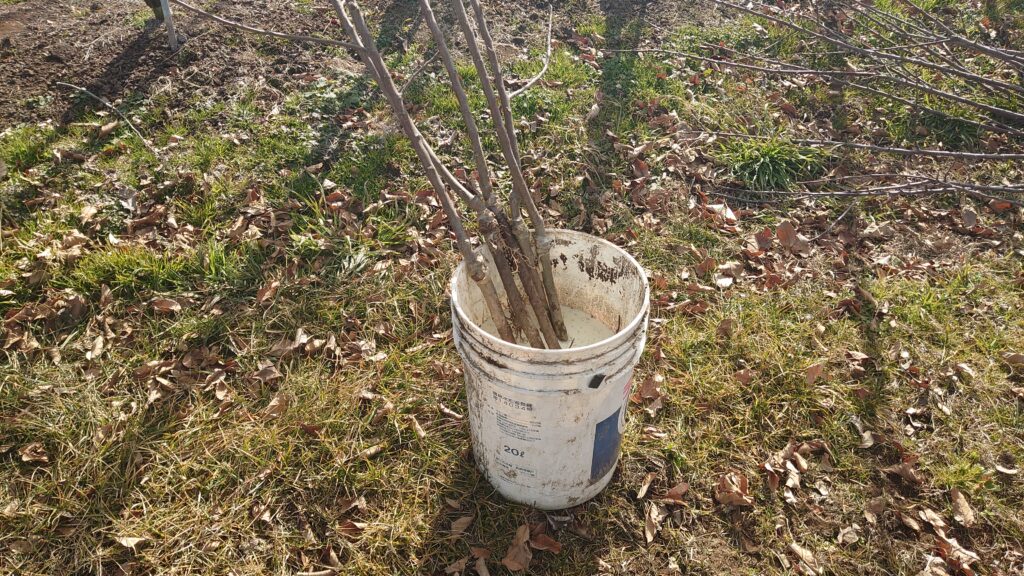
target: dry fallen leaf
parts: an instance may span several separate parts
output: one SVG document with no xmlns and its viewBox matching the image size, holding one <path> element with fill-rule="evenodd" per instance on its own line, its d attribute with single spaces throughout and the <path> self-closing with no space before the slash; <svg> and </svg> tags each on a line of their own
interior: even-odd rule
<svg viewBox="0 0 1024 576">
<path fill-rule="evenodd" d="M 732 471 L 721 477 L 716 487 L 715 494 L 715 499 L 721 504 L 735 506 L 753 506 L 754 501 L 748 492 L 748 481 L 745 475 L 737 471 Z"/>
<path fill-rule="evenodd" d="M 737 380 L 741 385 L 746 386 L 757 376 L 757 372 L 753 370 L 748 368 L 744 368 L 733 373 L 733 378 Z"/>
<path fill-rule="evenodd" d="M 182 309 L 181 304 L 175 300 L 167 298 L 156 298 L 151 303 L 154 310 L 159 313 L 179 313 Z"/>
<path fill-rule="evenodd" d="M 462 574 L 465 570 L 470 559 L 470 556 L 465 556 L 445 568 L 444 573 L 449 575 L 456 574 Z"/>
<path fill-rule="evenodd" d="M 1018 352 L 1005 352 L 1001 354 L 1001 358 L 1005 363 L 1014 368 L 1019 367 L 1024 367 L 1024 353 Z"/>
<path fill-rule="evenodd" d="M 721 340 L 730 340 L 736 331 L 737 323 L 736 319 L 724 318 L 718 325 L 716 332 L 717 337 Z"/>
<path fill-rule="evenodd" d="M 104 349 L 105 343 L 104 335 L 98 335 L 94 340 L 90 350 L 86 354 L 86 359 L 91 361 L 100 359 Z"/>
<path fill-rule="evenodd" d="M 637 500 L 642 499 L 647 493 L 652 482 L 657 475 L 657 472 L 649 472 L 645 477 L 640 487 L 637 492 Z"/>
<path fill-rule="evenodd" d="M 489 570 L 487 569 L 486 560 L 484 557 L 477 557 L 474 567 L 476 572 L 477 572 L 477 576 L 490 576 Z"/>
<path fill-rule="evenodd" d="M 113 131 L 119 124 L 117 120 L 115 120 L 103 125 L 99 129 L 97 133 L 97 138 L 104 138 L 112 133 Z"/>
<path fill-rule="evenodd" d="M 119 537 L 114 540 L 125 547 L 129 548 L 134 550 L 139 544 L 143 543 L 148 539 L 140 537 Z"/>
<path fill-rule="evenodd" d="M 913 484 L 921 484 L 923 480 L 916 469 L 915 466 L 917 459 L 916 457 L 906 457 L 901 463 L 880 469 L 886 473 L 896 474 L 905 480 Z"/>
<path fill-rule="evenodd" d="M 883 495 L 870 500 L 864 511 L 864 518 L 871 524 L 877 524 L 879 516 L 881 516 L 885 510 L 886 504 L 886 499 Z"/>
<path fill-rule="evenodd" d="M 647 511 L 645 517 L 645 526 L 644 531 L 646 542 L 650 544 L 657 533 L 661 529 L 661 525 L 668 513 L 666 508 L 658 504 L 652 502 L 647 505 Z"/>
<path fill-rule="evenodd" d="M 459 538 L 472 523 L 474 519 L 473 515 L 461 517 L 452 522 L 451 529 L 451 538 Z"/>
<path fill-rule="evenodd" d="M 683 497 L 688 491 L 690 487 L 687 482 L 680 482 L 665 493 L 660 499 L 664 502 L 678 504 L 683 504 L 684 502 Z"/>
<path fill-rule="evenodd" d="M 562 547 L 561 543 L 557 541 L 546 533 L 541 533 L 531 537 L 529 542 L 531 547 L 536 550 L 547 551 L 557 554 L 561 551 Z"/>
<path fill-rule="evenodd" d="M 34 549 L 34 547 L 31 542 L 26 539 L 15 539 L 8 544 L 9 549 L 16 554 L 25 555 L 31 554 Z"/>
<path fill-rule="evenodd" d="M 805 568 L 804 573 L 819 574 L 821 570 L 814 556 L 813 552 L 793 542 L 789 547 L 792 552 L 798 557 L 799 561 Z"/>
<path fill-rule="evenodd" d="M 859 447 L 864 449 L 872 447 L 875 444 L 876 440 L 873 432 L 867 429 L 863 424 L 858 415 L 851 415 L 850 420 L 851 422 L 857 430 L 861 437 L 861 441 Z"/>
<path fill-rule="evenodd" d="M 978 225 L 978 216 L 976 212 L 970 207 L 964 207 L 961 211 L 961 213 L 963 224 L 966 228 L 973 228 Z"/>
<path fill-rule="evenodd" d="M 793 249 L 799 245 L 798 237 L 796 229 L 792 223 L 787 220 L 780 224 L 777 228 L 775 234 L 780 243 L 786 248 Z"/>
<path fill-rule="evenodd" d="M 1000 464 L 996 464 L 995 467 L 996 471 L 1008 475 L 1016 475 L 1020 472 L 1018 468 L 1014 467 L 1004 466 Z"/>
<path fill-rule="evenodd" d="M 717 262 L 714 258 L 707 257 L 698 264 L 695 268 L 695 272 L 697 276 L 706 276 L 708 275 L 717 268 Z"/>
<path fill-rule="evenodd" d="M 352 459 L 356 459 L 365 460 L 372 458 L 376 456 L 382 452 L 384 448 L 384 444 L 374 444 L 356 454 Z"/>
<path fill-rule="evenodd" d="M 959 544 L 956 538 L 950 538 L 940 531 L 936 535 L 936 546 L 940 555 L 946 562 L 966 575 L 973 575 L 974 571 L 970 567 L 971 563 L 981 560 L 978 555 Z"/>
<path fill-rule="evenodd" d="M 409 415 L 409 419 L 412 425 L 415 432 L 420 439 L 426 438 L 427 434 L 419 422 L 414 415 Z"/>
<path fill-rule="evenodd" d="M 860 527 L 858 524 L 854 523 L 850 526 L 841 528 L 837 538 L 837 543 L 841 545 L 849 545 L 857 543 L 860 539 L 859 535 Z"/>
<path fill-rule="evenodd" d="M 349 519 L 344 519 L 338 526 L 337 530 L 343 535 L 351 537 L 355 537 L 361 534 L 366 527 L 366 523 L 353 521 Z"/>
<path fill-rule="evenodd" d="M 22 447 L 19 451 L 20 456 L 22 461 L 28 463 L 40 463 L 44 464 L 49 463 L 48 455 L 42 443 L 38 442 L 32 442 Z"/>
<path fill-rule="evenodd" d="M 903 512 L 899 512 L 900 519 L 907 527 L 916 532 L 920 532 L 921 526 L 919 522 L 912 516 Z"/>
<path fill-rule="evenodd" d="M 975 521 L 975 515 L 968 501 L 958 488 L 954 488 L 950 490 L 950 495 L 952 503 L 954 521 L 965 527 L 970 527 L 974 525 Z"/>
<path fill-rule="evenodd" d="M 289 400 L 288 397 L 278 392 L 269 402 L 263 413 L 265 418 L 272 419 L 282 416 L 287 409 L 289 404 Z"/>
<path fill-rule="evenodd" d="M 261 368 L 253 373 L 251 377 L 256 380 L 257 380 L 263 384 L 268 384 L 279 379 L 283 378 L 283 376 L 272 363 L 266 363 L 261 366 Z"/>
<path fill-rule="evenodd" d="M 518 528 L 505 556 L 501 562 L 505 567 L 514 572 L 527 569 L 532 559 L 532 554 L 528 542 L 530 538 L 530 530 L 528 525 L 524 524 Z"/>
<path fill-rule="evenodd" d="M 806 369 L 806 382 L 808 386 L 813 385 L 816 381 L 822 374 L 824 369 L 824 363 L 816 363 Z"/>
<path fill-rule="evenodd" d="M 930 524 L 938 531 L 945 530 L 948 526 L 942 517 L 936 512 L 930 508 L 925 507 L 920 510 L 918 515 L 921 520 Z"/>
<path fill-rule="evenodd" d="M 256 296 L 256 300 L 257 304 L 263 304 L 275 296 L 280 285 L 280 280 L 273 280 L 258 290 Z"/>
<path fill-rule="evenodd" d="M 364 496 L 360 496 L 356 497 L 342 499 L 338 504 L 338 513 L 343 514 L 353 509 L 360 510 L 365 509 L 367 504 Z"/>
</svg>

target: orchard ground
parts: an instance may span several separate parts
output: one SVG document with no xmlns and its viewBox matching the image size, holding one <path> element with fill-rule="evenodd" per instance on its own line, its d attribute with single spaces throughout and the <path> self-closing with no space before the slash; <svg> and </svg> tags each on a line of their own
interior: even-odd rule
<svg viewBox="0 0 1024 576">
<path fill-rule="evenodd" d="M 859 129 L 884 143 L 976 150 L 986 145 L 976 134 L 890 103 L 850 94 L 839 109 L 821 85 L 768 81 L 758 75 L 635 49 L 645 47 L 741 46 L 782 58 L 803 59 L 799 37 L 703 4 L 574 0 L 555 3 L 553 60 L 543 80 L 514 101 L 527 171 L 551 224 L 600 235 L 628 249 L 650 272 L 653 302 L 650 338 L 637 372 L 619 469 L 602 495 L 574 509 L 547 514 L 503 500 L 474 468 L 460 366 L 452 344 L 447 284 L 458 257 L 414 155 L 356 61 L 344 51 L 247 36 L 181 13 L 177 26 L 188 39 L 175 55 L 143 2 L 2 0 L 0 9 L 0 314 L 0 571 L 21 574 L 498 574 L 518 526 L 529 525 L 535 542 L 530 574 L 1023 574 L 1024 478 L 1024 280 L 1020 210 L 963 196 L 768 199 L 732 189 L 788 186 L 826 176 L 902 169 L 927 160 L 805 148 L 784 135 Z M 421 124 L 453 164 L 469 162 L 455 101 L 435 66 L 414 74 L 431 50 L 413 2 L 396 0 L 367 6 Z M 510 77 L 527 80 L 542 65 L 548 8 L 528 2 L 488 2 Z M 244 4 L 206 2 L 218 14 L 285 31 L 339 36 L 325 3 L 265 0 Z M 699 132 L 741 130 L 781 136 L 767 141 L 723 141 Z M 96 100 L 55 81 L 81 86 L 113 102 L 148 142 Z M 947 171 L 963 179 L 979 176 L 969 162 L 948 161 Z M 1007 162 L 994 181 L 1022 182 L 1021 166 Z M 957 7 L 965 29 L 986 15 L 967 4 Z"/>
</svg>

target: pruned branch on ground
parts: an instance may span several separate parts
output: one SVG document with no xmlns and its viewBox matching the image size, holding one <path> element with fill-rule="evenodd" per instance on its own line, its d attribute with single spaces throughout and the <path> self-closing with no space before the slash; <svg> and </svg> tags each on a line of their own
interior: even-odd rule
<svg viewBox="0 0 1024 576">
<path fill-rule="evenodd" d="M 1018 51 L 968 38 L 910 0 L 897 0 L 898 6 L 919 17 L 908 18 L 863 2 L 809 4 L 742 4 L 729 0 L 711 0 L 724 9 L 759 18 L 784 33 L 797 36 L 808 48 L 786 60 L 769 57 L 752 50 L 739 50 L 720 45 L 700 44 L 700 53 L 659 47 L 639 48 L 631 51 L 661 53 L 722 71 L 737 69 L 771 79 L 786 78 L 798 83 L 828 83 L 835 98 L 842 99 L 845 90 L 899 104 L 920 114 L 929 114 L 994 137 L 987 140 L 988 150 L 982 151 L 935 146 L 920 148 L 868 141 L 856 137 L 857 132 L 833 131 L 830 138 L 722 130 L 712 126 L 682 130 L 676 136 L 702 140 L 785 140 L 791 144 L 827 150 L 830 154 L 842 150 L 901 157 L 914 161 L 900 184 L 877 187 L 808 191 L 792 190 L 756 191 L 763 197 L 798 195 L 802 197 L 888 195 L 927 195 L 953 192 L 1021 207 L 1024 188 L 1012 185 L 992 185 L 979 182 L 949 181 L 939 161 L 955 161 L 972 167 L 979 175 L 991 163 L 991 173 L 998 173 L 997 164 L 1024 160 L 1018 145 L 1024 137 L 1024 57 Z M 724 192 L 742 192 L 724 186 Z"/>
</svg>

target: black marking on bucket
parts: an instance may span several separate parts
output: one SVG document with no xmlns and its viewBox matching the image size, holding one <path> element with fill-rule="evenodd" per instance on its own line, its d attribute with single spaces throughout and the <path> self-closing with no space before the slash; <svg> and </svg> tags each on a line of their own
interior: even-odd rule
<svg viewBox="0 0 1024 576">
<path fill-rule="evenodd" d="M 621 407 L 596 425 L 595 432 L 590 482 L 594 483 L 602 478 L 615 466 L 621 443 L 621 434 L 619 430 L 619 414 L 622 409 Z"/>
<path fill-rule="evenodd" d="M 596 389 L 602 384 L 606 377 L 604 374 L 598 374 L 593 376 L 588 385 L 592 389 Z"/>
</svg>

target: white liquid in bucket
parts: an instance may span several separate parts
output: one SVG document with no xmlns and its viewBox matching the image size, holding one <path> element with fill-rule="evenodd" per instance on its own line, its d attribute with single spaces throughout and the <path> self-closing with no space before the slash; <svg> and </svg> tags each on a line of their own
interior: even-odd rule
<svg viewBox="0 0 1024 576">
<path fill-rule="evenodd" d="M 579 310 L 562 305 L 561 309 L 569 340 L 559 341 L 562 349 L 586 346 L 606 339 L 613 335 L 614 331 L 598 320 Z M 484 330 L 497 337 L 498 333 L 492 320 L 488 318 L 480 325 Z M 529 345 L 520 334 L 516 343 L 525 346 Z"/>
</svg>

